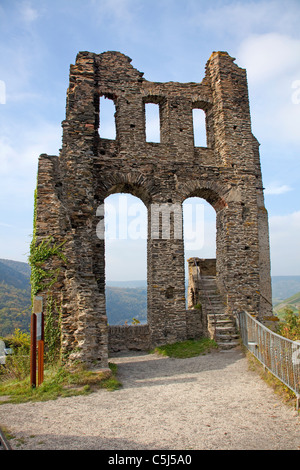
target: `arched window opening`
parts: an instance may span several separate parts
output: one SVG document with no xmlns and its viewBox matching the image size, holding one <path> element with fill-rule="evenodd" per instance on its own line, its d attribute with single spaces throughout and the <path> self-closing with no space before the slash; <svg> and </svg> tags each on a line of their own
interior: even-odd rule
<svg viewBox="0 0 300 470">
<path fill-rule="evenodd" d="M 99 133 L 101 138 L 110 139 L 116 139 L 115 110 L 116 112 L 114 101 L 104 96 L 100 96 L 100 120 Z"/>
<path fill-rule="evenodd" d="M 206 116 L 205 112 L 201 109 L 197 108 L 193 108 L 193 120 L 194 142 L 194 146 L 199 147 L 207 147 L 206 123 Z"/>
<path fill-rule="evenodd" d="M 147 209 L 143 202 L 138 198 L 129 194 L 119 193 L 108 196 L 105 200 L 105 256 L 106 290 L 106 310 L 109 325 L 120 325 L 138 323 L 147 324 Z"/>
<path fill-rule="evenodd" d="M 153 103 L 145 103 L 146 134 L 146 142 L 149 142 L 160 143 L 160 115 L 159 104 Z"/>
</svg>

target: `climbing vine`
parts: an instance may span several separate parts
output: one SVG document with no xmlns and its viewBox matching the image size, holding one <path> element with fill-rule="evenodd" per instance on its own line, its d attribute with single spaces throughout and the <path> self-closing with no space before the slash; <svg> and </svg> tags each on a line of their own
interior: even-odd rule
<svg viewBox="0 0 300 470">
<path fill-rule="evenodd" d="M 42 265 L 53 256 L 57 256 L 66 262 L 66 258 L 62 251 L 62 248 L 65 242 L 59 244 L 55 243 L 53 236 L 43 240 L 39 243 L 37 243 L 36 228 L 36 205 L 37 193 L 35 189 L 34 200 L 34 210 L 33 233 L 32 241 L 30 247 L 29 263 L 31 267 L 31 292 L 32 298 L 41 290 L 49 289 L 57 280 L 59 273 L 59 268 L 55 270 L 46 270 Z"/>
<path fill-rule="evenodd" d="M 46 270 L 42 267 L 45 262 L 55 255 L 67 262 L 62 250 L 63 243 L 57 245 L 54 241 L 53 237 L 50 237 L 46 240 L 44 240 L 38 244 L 32 242 L 31 246 L 29 260 L 31 267 L 31 278 L 32 296 L 36 295 L 39 291 L 50 288 L 56 281 L 59 274 L 59 268 L 54 270 Z"/>
<path fill-rule="evenodd" d="M 46 361 L 49 363 L 54 364 L 59 358 L 61 339 L 61 308 L 58 307 L 53 297 L 49 295 L 47 299 L 45 320 L 44 337 L 46 346 L 47 344 L 46 353 Z M 58 312 L 58 319 L 54 314 L 54 310 Z"/>
<path fill-rule="evenodd" d="M 55 362 L 59 357 L 61 337 L 61 309 L 53 298 L 50 292 L 51 287 L 57 280 L 60 272 L 60 268 L 54 269 L 47 269 L 44 264 L 54 256 L 57 256 L 65 262 L 68 262 L 62 250 L 64 242 L 57 244 L 52 236 L 37 243 L 36 222 L 37 190 L 35 190 L 34 197 L 34 209 L 33 234 L 30 248 L 30 252 L 28 260 L 31 267 L 31 293 L 32 303 L 34 297 L 41 291 L 47 291 L 47 298 L 45 308 L 45 327 L 44 331 L 46 348 L 45 352 L 47 361 L 51 363 Z"/>
</svg>

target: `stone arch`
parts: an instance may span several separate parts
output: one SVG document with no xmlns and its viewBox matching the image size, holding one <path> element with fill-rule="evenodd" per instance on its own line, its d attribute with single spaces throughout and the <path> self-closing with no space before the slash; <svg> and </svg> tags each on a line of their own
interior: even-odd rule
<svg viewBox="0 0 300 470">
<path fill-rule="evenodd" d="M 225 195 L 226 191 L 223 187 L 216 182 L 206 182 L 192 181 L 184 183 L 180 189 L 181 201 L 182 202 L 190 197 L 198 197 L 204 199 L 217 211 L 227 207 L 228 205 Z"/>
<path fill-rule="evenodd" d="M 147 208 L 151 204 L 153 191 L 153 181 L 146 177 L 141 173 L 137 171 L 133 171 L 129 173 L 116 172 L 112 172 L 106 175 L 105 179 L 102 180 L 97 190 L 96 194 L 99 201 L 103 200 L 110 195 L 114 193 L 128 193 L 140 198 Z"/>
</svg>

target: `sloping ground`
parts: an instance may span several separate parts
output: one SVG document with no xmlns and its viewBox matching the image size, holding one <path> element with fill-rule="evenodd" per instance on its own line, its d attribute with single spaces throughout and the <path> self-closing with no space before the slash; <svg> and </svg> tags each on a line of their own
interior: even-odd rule
<svg viewBox="0 0 300 470">
<path fill-rule="evenodd" d="M 274 306 L 274 311 L 276 314 L 280 314 L 285 311 L 283 310 L 287 307 L 291 308 L 294 312 L 298 312 L 300 309 L 300 292 L 298 292 L 298 293 L 286 299 L 278 304 Z"/>
<path fill-rule="evenodd" d="M 10 443 L 14 449 L 39 449 L 150 450 L 193 450 L 240 449 L 244 450 L 267 449 L 295 450 L 300 448 L 300 418 L 295 410 L 282 403 L 274 393 L 256 374 L 248 369 L 247 360 L 238 348 L 223 352 L 217 352 L 187 359 L 175 359 L 139 353 L 110 358 L 119 366 L 119 378 L 123 384 L 123 389 L 112 392 L 102 390 L 87 396 L 81 396 L 40 403 L 31 403 L 15 405 L 6 404 L 0 405 L 0 425 L 8 429 L 15 437 Z"/>
</svg>

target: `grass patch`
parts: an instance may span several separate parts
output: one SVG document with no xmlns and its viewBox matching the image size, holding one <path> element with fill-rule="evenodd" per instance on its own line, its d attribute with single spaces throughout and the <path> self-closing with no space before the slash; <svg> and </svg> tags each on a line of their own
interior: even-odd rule
<svg viewBox="0 0 300 470">
<path fill-rule="evenodd" d="M 205 354 L 210 352 L 212 349 L 216 349 L 219 347 L 215 341 L 208 338 L 203 338 L 199 340 L 187 340 L 182 342 L 178 342 L 157 347 L 150 353 L 157 353 L 166 356 L 174 358 L 187 358 Z"/>
<path fill-rule="evenodd" d="M 112 391 L 120 388 L 121 384 L 116 377 L 116 365 L 109 363 L 111 371 L 90 371 L 79 365 L 71 371 L 61 367 L 53 367 L 45 371 L 44 382 L 38 387 L 32 389 L 29 376 L 22 380 L 13 379 L 0 381 L 0 396 L 4 397 L 0 401 L 0 405 L 4 403 L 19 403 L 31 401 L 45 401 L 57 399 L 59 397 L 67 397 L 88 394 L 96 390 L 103 388 Z"/>
</svg>

